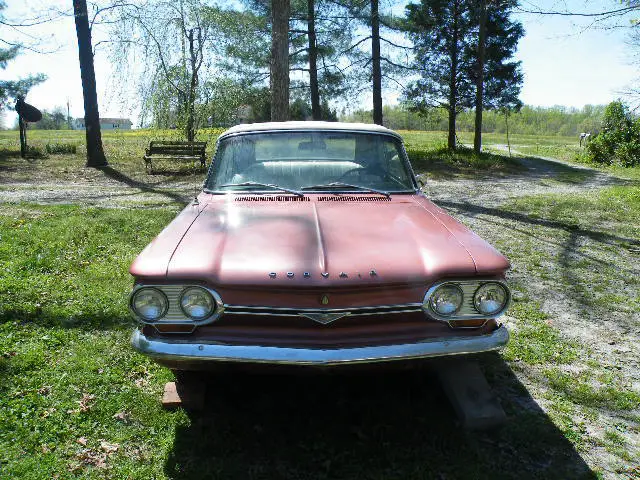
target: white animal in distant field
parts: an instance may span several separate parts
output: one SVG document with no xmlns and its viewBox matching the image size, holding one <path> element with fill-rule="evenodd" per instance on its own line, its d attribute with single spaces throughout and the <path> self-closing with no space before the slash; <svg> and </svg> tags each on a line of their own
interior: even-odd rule
<svg viewBox="0 0 640 480">
<path fill-rule="evenodd" d="M 584 141 L 585 146 L 589 140 L 591 136 L 591 133 L 589 132 L 587 133 L 581 133 L 580 136 L 580 146 L 582 147 Z"/>
</svg>

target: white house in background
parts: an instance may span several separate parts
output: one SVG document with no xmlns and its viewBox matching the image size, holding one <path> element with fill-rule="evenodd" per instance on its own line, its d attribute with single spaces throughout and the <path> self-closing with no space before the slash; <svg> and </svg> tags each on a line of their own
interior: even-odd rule
<svg viewBox="0 0 640 480">
<path fill-rule="evenodd" d="M 130 130 L 132 126 L 132 122 L 128 119 L 122 118 L 100 118 L 100 126 L 102 130 L 112 130 L 116 129 L 123 130 Z M 75 118 L 73 124 L 73 128 L 77 130 L 85 129 L 85 118 Z"/>
</svg>

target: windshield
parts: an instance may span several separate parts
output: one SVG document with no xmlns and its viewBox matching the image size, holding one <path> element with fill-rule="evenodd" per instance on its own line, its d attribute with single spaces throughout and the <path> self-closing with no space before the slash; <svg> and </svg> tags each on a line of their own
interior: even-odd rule
<svg viewBox="0 0 640 480">
<path fill-rule="evenodd" d="M 274 187 L 307 192 L 320 191 L 324 192 L 357 191 L 371 190 L 391 193 L 414 192 L 416 187 L 406 161 L 404 151 L 399 140 L 389 135 L 328 131 L 281 132 L 237 135 L 222 139 L 219 144 L 205 188 L 209 191 L 223 192 L 244 191 L 278 191 Z"/>
</svg>

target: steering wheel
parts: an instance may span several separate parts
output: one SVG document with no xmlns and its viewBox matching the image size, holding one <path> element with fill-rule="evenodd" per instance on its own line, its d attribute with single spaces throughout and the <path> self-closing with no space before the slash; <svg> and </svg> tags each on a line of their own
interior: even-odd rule
<svg viewBox="0 0 640 480">
<path fill-rule="evenodd" d="M 369 167 L 357 167 L 347 171 L 335 180 L 341 182 L 347 176 L 357 171 L 367 171 L 371 174 L 378 177 L 383 181 L 389 180 L 393 182 L 401 188 L 406 189 L 407 185 L 400 179 L 388 171 L 384 170 L 385 171 L 374 170 Z"/>
<path fill-rule="evenodd" d="M 340 182 L 344 180 L 344 178 L 356 172 L 361 172 L 376 176 L 382 179 L 387 178 L 387 172 L 381 172 L 373 169 L 369 167 L 356 167 L 348 170 L 338 177 L 337 176 L 336 181 Z"/>
</svg>

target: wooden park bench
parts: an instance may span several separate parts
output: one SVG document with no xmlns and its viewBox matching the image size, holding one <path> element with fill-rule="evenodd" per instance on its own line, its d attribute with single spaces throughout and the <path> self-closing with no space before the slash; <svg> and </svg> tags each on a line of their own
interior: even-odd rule
<svg viewBox="0 0 640 480">
<path fill-rule="evenodd" d="M 149 171 L 153 171 L 153 161 L 157 160 L 196 161 L 200 161 L 201 167 L 205 167 L 206 158 L 205 153 L 207 142 L 162 141 L 151 141 L 144 156 L 145 166 Z"/>
</svg>

